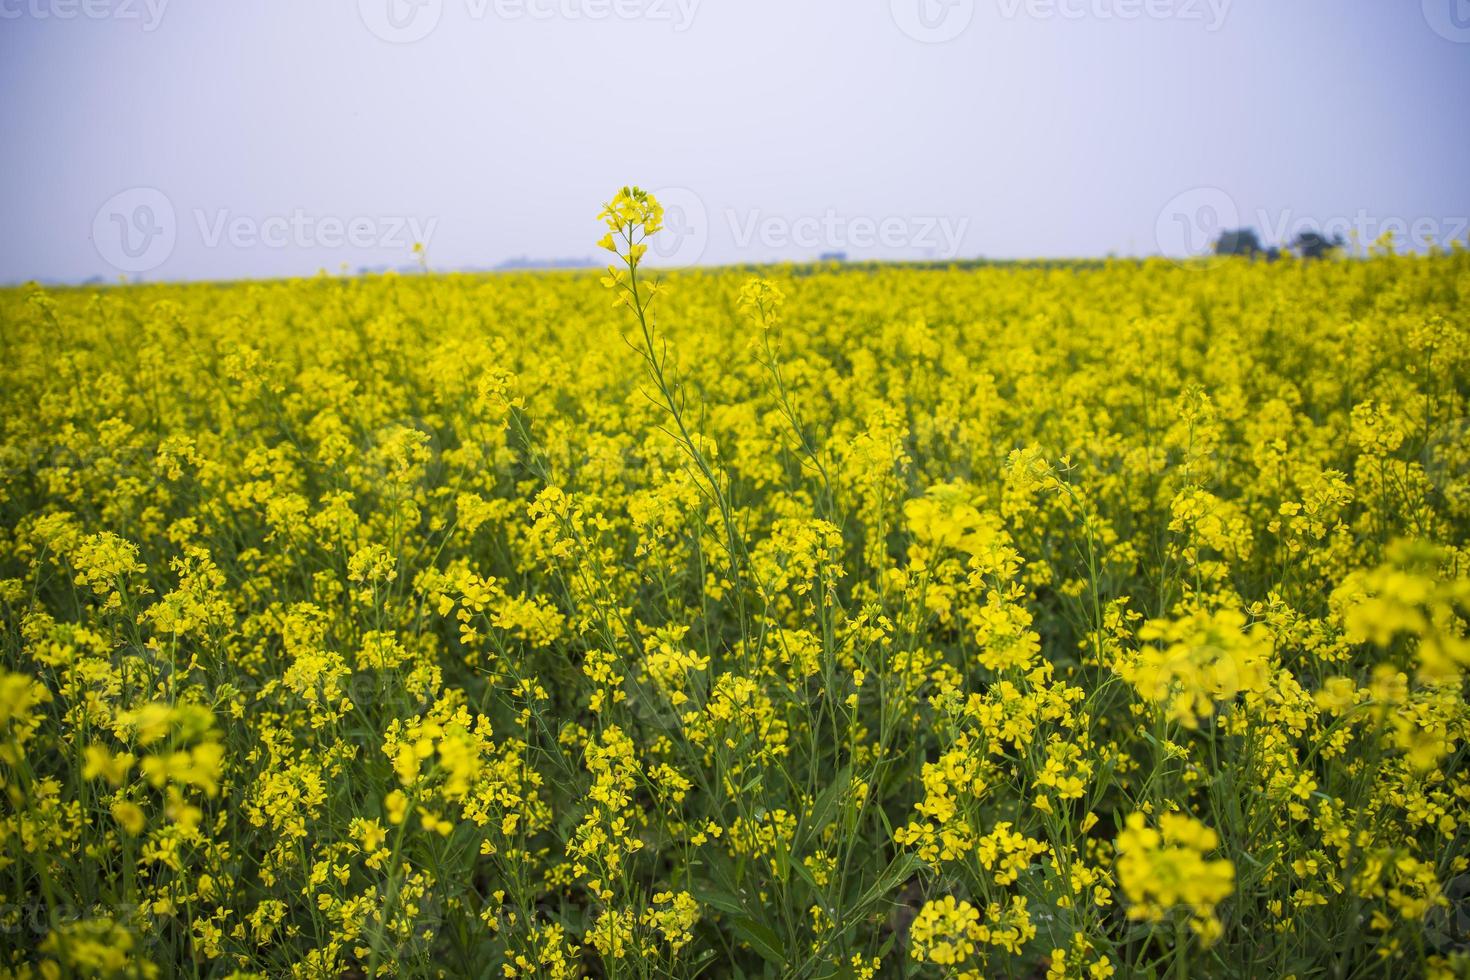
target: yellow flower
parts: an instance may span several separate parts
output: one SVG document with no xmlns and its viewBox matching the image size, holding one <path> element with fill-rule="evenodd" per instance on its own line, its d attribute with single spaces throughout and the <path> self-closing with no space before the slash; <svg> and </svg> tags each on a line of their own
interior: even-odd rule
<svg viewBox="0 0 1470 980">
<path fill-rule="evenodd" d="M 135 804 L 127 801 L 119 801 L 111 804 L 110 811 L 114 819 L 129 835 L 136 836 L 140 834 L 146 825 L 146 816 L 142 808 Z"/>
<path fill-rule="evenodd" d="M 1191 926 L 1207 945 L 1219 936 L 1220 924 L 1214 913 L 1216 905 L 1233 893 L 1234 867 L 1227 859 L 1206 859 L 1206 855 L 1219 846 L 1217 833 L 1195 819 L 1179 813 L 1161 814 L 1157 829 L 1149 826 L 1143 813 L 1130 814 L 1116 841 L 1118 882 L 1130 902 L 1129 918 L 1157 921 L 1177 907 L 1189 911 Z"/>
<path fill-rule="evenodd" d="M 1164 706 L 1165 716 L 1191 730 L 1213 714 L 1217 702 L 1233 700 L 1240 693 L 1264 689 L 1273 645 L 1268 631 L 1260 624 L 1248 625 L 1245 615 L 1229 609 L 1211 613 L 1197 612 L 1177 621 L 1155 620 L 1147 623 L 1138 631 L 1139 640 L 1159 642 L 1120 663 L 1120 673 L 1147 701 Z"/>
<path fill-rule="evenodd" d="M 384 802 L 385 813 L 390 823 L 394 825 L 401 824 L 405 818 L 408 802 L 407 796 L 401 790 L 395 789 L 386 796 Z"/>
<path fill-rule="evenodd" d="M 134 757 L 128 753 L 114 753 L 105 746 L 94 743 L 86 748 L 84 758 L 83 779 L 92 779 L 102 778 L 114 786 L 121 785 L 134 761 Z"/>
<path fill-rule="evenodd" d="M 916 960 L 932 962 L 941 966 L 960 966 L 975 953 L 975 943 L 980 939 L 980 915 L 978 910 L 967 901 L 958 901 L 951 895 L 924 905 L 911 926 L 912 956 Z"/>
</svg>

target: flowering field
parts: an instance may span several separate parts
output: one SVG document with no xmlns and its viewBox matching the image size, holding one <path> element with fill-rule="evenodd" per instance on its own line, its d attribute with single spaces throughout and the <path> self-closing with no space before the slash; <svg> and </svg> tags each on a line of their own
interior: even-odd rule
<svg viewBox="0 0 1470 980">
<path fill-rule="evenodd" d="M 612 274 L 388 277 L 0 292 L 0 839 L 0 943 L 6 975 L 822 977 L 1465 976 L 1470 968 L 1470 779 L 1465 772 L 1470 599 L 1470 252 L 1314 262 L 761 270 L 654 274 L 638 261 L 658 205 L 624 192 L 607 211 Z"/>
</svg>

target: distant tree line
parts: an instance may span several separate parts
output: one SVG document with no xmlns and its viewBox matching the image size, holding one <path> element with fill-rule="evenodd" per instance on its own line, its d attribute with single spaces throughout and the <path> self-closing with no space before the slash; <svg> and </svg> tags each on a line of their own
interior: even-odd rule
<svg viewBox="0 0 1470 980">
<path fill-rule="evenodd" d="M 1272 262 L 1281 257 L 1281 248 L 1263 246 L 1255 229 L 1245 228 L 1223 232 L 1215 242 L 1214 251 L 1215 255 L 1261 258 Z M 1288 250 L 1303 259 L 1324 259 L 1346 245 L 1345 239 L 1340 233 L 1330 239 L 1315 230 L 1303 230 L 1287 246 Z"/>
</svg>

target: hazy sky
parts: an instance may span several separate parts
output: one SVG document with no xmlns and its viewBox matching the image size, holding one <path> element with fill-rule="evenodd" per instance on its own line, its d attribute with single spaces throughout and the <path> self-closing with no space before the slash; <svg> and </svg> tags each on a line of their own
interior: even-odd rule
<svg viewBox="0 0 1470 980">
<path fill-rule="evenodd" d="M 411 242 L 425 239 L 430 267 L 491 266 L 508 258 L 593 257 L 598 205 L 626 181 L 664 192 L 673 228 L 663 245 L 664 261 L 714 263 L 813 258 L 823 252 L 896 259 L 1186 253 L 1202 248 L 1219 225 L 1255 225 L 1272 241 L 1307 223 L 1376 237 L 1387 226 L 1439 241 L 1466 236 L 1470 205 L 1470 0 L 233 0 L 0 0 L 0 280 L 113 278 L 127 271 L 149 279 L 291 275 L 412 261 Z"/>
</svg>

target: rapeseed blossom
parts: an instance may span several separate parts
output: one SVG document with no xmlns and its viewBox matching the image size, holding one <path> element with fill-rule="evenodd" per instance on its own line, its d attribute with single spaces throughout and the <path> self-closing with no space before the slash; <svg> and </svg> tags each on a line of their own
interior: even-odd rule
<svg viewBox="0 0 1470 980">
<path fill-rule="evenodd" d="M 1157 828 L 1149 826 L 1144 813 L 1130 814 L 1116 842 L 1118 882 L 1128 900 L 1129 918 L 1157 921 L 1177 907 L 1188 911 L 1191 927 L 1209 946 L 1223 930 L 1214 908 L 1233 892 L 1235 870 L 1229 860 L 1208 858 L 1219 845 L 1218 835 L 1200 822 L 1180 813 L 1161 814 Z"/>
<path fill-rule="evenodd" d="M 1463 976 L 1467 850 L 1470 632 L 1470 335 L 1467 251 L 1302 263 L 1119 261 L 1059 264 L 651 270 L 650 250 L 669 230 L 657 197 L 629 185 L 602 209 L 608 273 L 327 277 L 276 282 L 0 290 L 0 515 L 0 976 L 903 976 L 1366 975 Z"/>
</svg>

